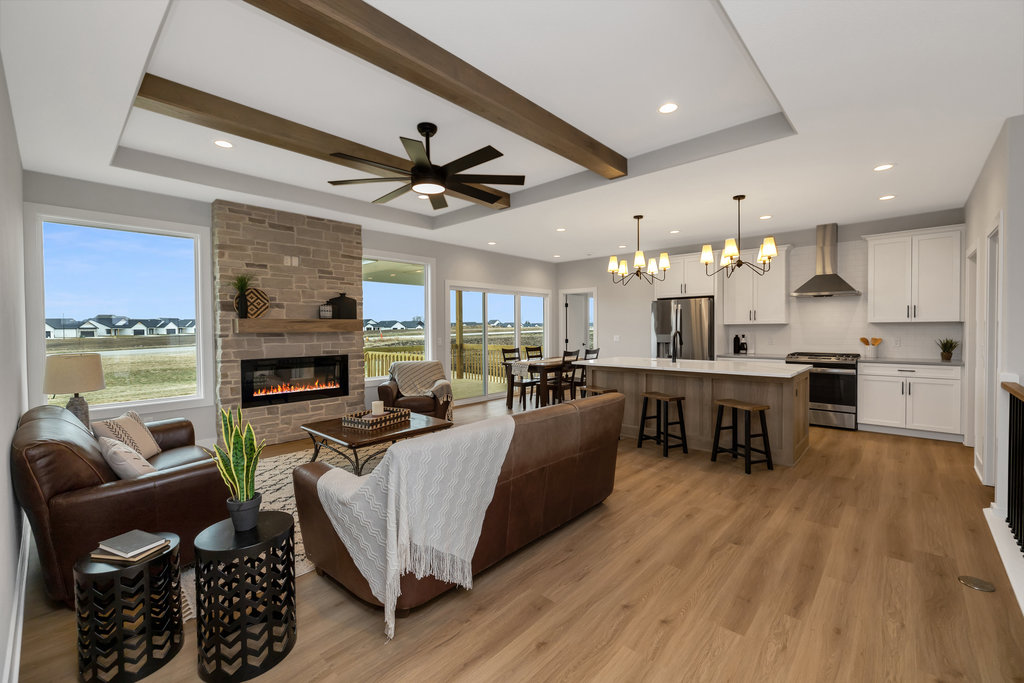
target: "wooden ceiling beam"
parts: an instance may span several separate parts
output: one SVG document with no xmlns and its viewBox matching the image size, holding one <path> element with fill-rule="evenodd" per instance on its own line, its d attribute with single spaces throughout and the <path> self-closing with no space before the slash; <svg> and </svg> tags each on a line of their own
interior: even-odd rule
<svg viewBox="0 0 1024 683">
<path fill-rule="evenodd" d="M 609 179 L 625 176 L 628 170 L 626 158 L 543 108 L 375 8 L 360 0 L 245 0 L 250 4 L 447 100 Z"/>
<path fill-rule="evenodd" d="M 385 178 L 390 172 L 372 165 L 330 156 L 334 152 L 341 152 L 357 157 L 408 170 L 413 165 L 409 159 L 393 155 L 181 84 L 147 73 L 143 79 L 134 103 L 139 108 L 186 121 L 335 164 Z M 481 184 L 479 188 L 500 196 L 498 201 L 492 204 L 449 190 L 446 195 L 497 209 L 507 208 L 511 205 L 508 193 Z"/>
</svg>

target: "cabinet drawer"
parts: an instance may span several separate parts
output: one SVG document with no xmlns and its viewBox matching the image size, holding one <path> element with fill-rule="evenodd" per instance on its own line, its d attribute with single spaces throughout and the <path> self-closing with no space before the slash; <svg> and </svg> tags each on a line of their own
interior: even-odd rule
<svg viewBox="0 0 1024 683">
<path fill-rule="evenodd" d="M 905 365 L 874 363 L 861 361 L 858 366 L 858 372 L 863 375 L 901 377 L 915 377 L 945 379 L 961 379 L 961 373 L 960 366 L 918 365 L 911 364 Z"/>
</svg>

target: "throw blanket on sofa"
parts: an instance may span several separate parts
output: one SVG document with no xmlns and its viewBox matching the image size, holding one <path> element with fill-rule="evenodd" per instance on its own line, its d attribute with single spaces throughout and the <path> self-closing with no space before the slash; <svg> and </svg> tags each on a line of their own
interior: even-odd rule
<svg viewBox="0 0 1024 683">
<path fill-rule="evenodd" d="M 467 588 L 472 588 L 472 561 L 485 516 L 516 425 L 510 415 L 498 417 L 449 429 L 393 444 L 373 473 L 363 478 L 336 467 L 319 478 L 317 486 L 319 498 L 334 528 L 377 599 L 383 603 L 385 611 L 385 631 L 388 639 L 394 636 L 396 602 L 400 593 L 400 576 L 411 571 L 418 579 L 428 575 Z"/>
<path fill-rule="evenodd" d="M 445 376 L 442 363 L 438 361 L 399 361 L 391 364 L 389 371 L 391 377 L 397 384 L 401 394 L 407 396 L 434 396 L 442 402 L 447 401 L 449 405 L 446 420 L 452 421 L 452 386 Z"/>
</svg>

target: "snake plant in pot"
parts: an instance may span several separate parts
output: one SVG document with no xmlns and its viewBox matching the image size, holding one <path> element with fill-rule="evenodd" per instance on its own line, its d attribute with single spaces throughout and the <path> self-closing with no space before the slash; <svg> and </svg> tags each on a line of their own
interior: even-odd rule
<svg viewBox="0 0 1024 683">
<path fill-rule="evenodd" d="M 227 507 L 236 532 L 248 531 L 257 525 L 262 494 L 254 491 L 255 473 L 259 460 L 259 456 L 265 445 L 265 440 L 257 443 L 254 431 L 250 423 L 243 422 L 241 407 L 237 411 L 237 418 L 228 410 L 221 409 L 221 435 L 225 447 L 216 444 L 212 456 L 231 495 L 227 500 Z"/>
</svg>

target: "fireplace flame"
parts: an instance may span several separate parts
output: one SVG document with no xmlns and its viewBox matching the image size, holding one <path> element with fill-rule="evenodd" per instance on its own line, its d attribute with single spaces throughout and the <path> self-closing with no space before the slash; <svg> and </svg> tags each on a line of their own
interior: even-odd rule
<svg viewBox="0 0 1024 683">
<path fill-rule="evenodd" d="M 253 393 L 254 397 L 271 395 L 286 394 L 329 389 L 336 389 L 340 388 L 340 383 L 333 380 L 325 381 L 316 380 L 309 384 L 295 385 L 288 383 L 275 386 L 257 389 Z"/>
</svg>

